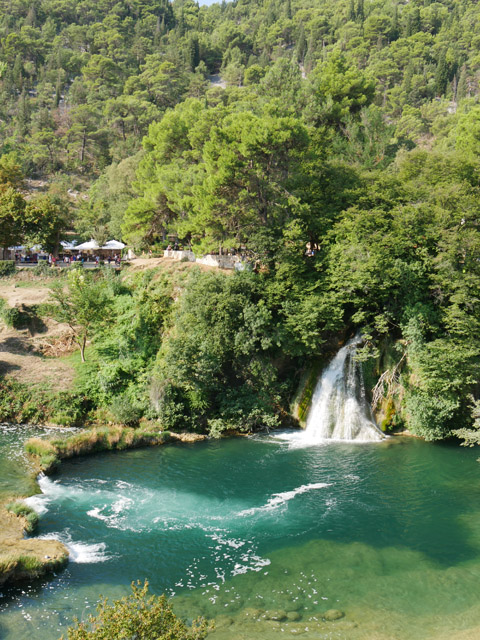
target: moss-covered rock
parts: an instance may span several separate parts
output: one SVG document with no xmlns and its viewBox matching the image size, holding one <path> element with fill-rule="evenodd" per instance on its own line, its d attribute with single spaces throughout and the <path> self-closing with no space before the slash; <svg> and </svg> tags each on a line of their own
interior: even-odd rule
<svg viewBox="0 0 480 640">
<path fill-rule="evenodd" d="M 323 618 L 327 621 L 333 621 L 338 620 L 344 617 L 345 614 L 342 611 L 334 609 L 329 609 L 331 610 L 327 610 L 323 615 Z"/>
<path fill-rule="evenodd" d="M 305 429 L 307 416 L 309 411 L 314 391 L 320 374 L 325 363 L 321 359 L 311 364 L 303 373 L 301 377 L 297 393 L 290 407 L 291 414 L 298 422 L 301 427 Z"/>
</svg>

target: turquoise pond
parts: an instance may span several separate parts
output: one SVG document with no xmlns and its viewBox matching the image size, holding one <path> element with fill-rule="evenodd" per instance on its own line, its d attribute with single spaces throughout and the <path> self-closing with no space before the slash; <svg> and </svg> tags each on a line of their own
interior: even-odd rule
<svg viewBox="0 0 480 640">
<path fill-rule="evenodd" d="M 171 594 L 176 611 L 188 619 L 202 614 L 217 621 L 211 640 L 259 639 L 298 635 L 305 639 L 332 638 L 380 640 L 472 639 L 480 637 L 480 466 L 476 450 L 395 438 L 380 443 L 298 446 L 288 436 L 284 439 L 271 436 L 214 441 L 190 445 L 176 445 L 82 458 L 63 463 L 59 476 L 41 480 L 43 494 L 29 500 L 41 514 L 38 535 L 59 538 L 69 546 L 72 560 L 66 570 L 47 581 L 3 591 L 0 601 L 0 637 L 9 640 L 57 640 L 75 615 L 81 618 L 93 612 L 99 596 L 117 597 L 128 592 L 131 580 L 148 578 L 153 592 Z M 0 480 L 24 462 L 8 463 L 28 430 L 3 434 L 4 447 L 0 452 Z M 344 618 L 325 622 L 323 614 L 332 608 L 344 612 Z"/>
</svg>

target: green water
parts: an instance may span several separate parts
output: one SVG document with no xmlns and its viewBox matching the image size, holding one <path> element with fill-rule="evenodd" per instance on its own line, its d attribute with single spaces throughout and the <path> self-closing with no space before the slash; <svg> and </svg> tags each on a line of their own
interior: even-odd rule
<svg viewBox="0 0 480 640">
<path fill-rule="evenodd" d="M 43 437 L 68 431 L 63 429 L 18 425 L 0 424 L 0 499 L 17 495 L 22 496 L 38 490 L 35 481 L 32 477 L 32 468 L 24 452 L 22 443 L 30 437 Z"/>
<path fill-rule="evenodd" d="M 39 534 L 60 538 L 69 544 L 75 561 L 52 580 L 4 592 L 1 602 L 0 636 L 6 640 L 57 639 L 74 615 L 85 616 L 93 611 L 98 595 L 117 597 L 127 592 L 131 580 L 148 578 L 153 592 L 171 594 L 178 614 L 191 618 L 201 614 L 217 621 L 211 640 L 262 639 L 284 637 L 404 640 L 480 638 L 480 468 L 477 451 L 404 439 L 358 445 L 333 443 L 328 445 L 292 448 L 289 442 L 271 438 L 239 439 L 101 455 L 64 463 L 59 478 L 41 481 L 45 494 L 32 500 L 42 514 Z M 332 608 L 344 612 L 344 618 L 329 622 L 322 615 Z"/>
</svg>

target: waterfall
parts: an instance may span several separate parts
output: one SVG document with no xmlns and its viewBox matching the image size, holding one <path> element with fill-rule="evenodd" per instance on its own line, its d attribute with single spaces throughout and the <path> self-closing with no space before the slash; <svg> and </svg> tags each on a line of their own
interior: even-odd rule
<svg viewBox="0 0 480 640">
<path fill-rule="evenodd" d="M 358 334 L 346 344 L 337 354 L 325 370 L 318 381 L 313 394 L 311 406 L 307 419 L 305 437 L 311 442 L 326 440 L 375 441 L 381 440 L 385 437 L 375 424 L 365 396 L 365 389 L 361 366 L 354 358 L 358 345 L 362 339 Z"/>
</svg>

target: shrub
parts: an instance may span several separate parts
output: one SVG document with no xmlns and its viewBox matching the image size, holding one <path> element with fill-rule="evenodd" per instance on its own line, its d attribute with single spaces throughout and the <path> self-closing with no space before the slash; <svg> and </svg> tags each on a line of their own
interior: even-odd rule
<svg viewBox="0 0 480 640">
<path fill-rule="evenodd" d="M 50 403 L 52 412 L 51 421 L 56 424 L 69 427 L 74 426 L 80 426 L 86 419 L 88 413 L 91 408 L 91 402 L 82 394 L 68 391 L 64 391 L 55 395 Z"/>
<path fill-rule="evenodd" d="M 1 260 L 0 263 L 0 277 L 7 277 L 14 274 L 16 270 L 16 265 L 14 261 L 12 260 Z"/>
<path fill-rule="evenodd" d="M 132 594 L 109 604 L 107 599 L 102 600 L 97 608 L 97 616 L 89 616 L 87 623 L 75 620 L 75 624 L 68 629 L 68 640 L 103 640 L 107 638 L 134 638 L 138 640 L 201 640 L 206 637 L 208 629 L 206 622 L 202 619 L 196 619 L 190 628 L 174 614 L 171 606 L 165 596 L 148 595 L 148 581 L 141 587 L 139 582 L 131 584 Z"/>
<path fill-rule="evenodd" d="M 114 417 L 115 421 L 121 424 L 129 426 L 137 426 L 142 415 L 142 410 L 129 399 L 125 393 L 115 398 L 110 407 L 111 412 Z"/>
<path fill-rule="evenodd" d="M 4 306 L 1 312 L 1 317 L 2 319 L 8 327 L 19 328 L 22 323 L 21 313 L 19 309 L 15 307 Z"/>
<path fill-rule="evenodd" d="M 43 261 L 38 263 L 38 265 L 33 268 L 32 271 L 34 275 L 43 277 L 48 276 L 56 275 L 57 271 L 52 268 L 47 261 Z"/>
<path fill-rule="evenodd" d="M 39 390 L 11 379 L 0 380 L 0 421 L 15 421 L 21 423 L 32 422 L 41 423 L 48 420 L 48 409 L 45 402 L 44 394 Z"/>
</svg>

